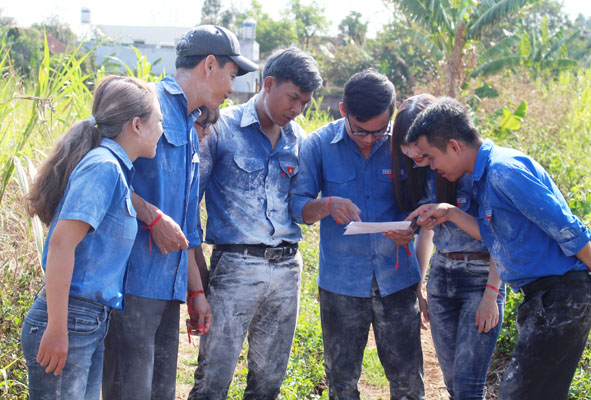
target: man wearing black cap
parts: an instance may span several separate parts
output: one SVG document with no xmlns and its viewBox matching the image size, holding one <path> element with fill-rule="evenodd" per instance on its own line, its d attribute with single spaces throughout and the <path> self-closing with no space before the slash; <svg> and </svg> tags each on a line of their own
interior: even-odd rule
<svg viewBox="0 0 591 400">
<path fill-rule="evenodd" d="M 198 140 L 193 126 L 200 114 L 199 107 L 204 106 L 215 110 L 232 92 L 232 82 L 235 77 L 257 69 L 257 65 L 240 55 L 239 43 L 234 34 L 225 28 L 209 25 L 203 25 L 189 30 L 177 45 L 176 73 L 155 84 L 163 117 L 163 134 L 157 145 L 156 157 L 152 159 L 139 158 L 134 164 L 135 174 L 131 183 L 134 188 L 133 203 L 140 226 L 128 265 L 124 311 L 113 313 L 109 333 L 105 341 L 105 355 L 103 385 L 103 400 L 140 399 L 174 400 L 175 392 L 180 304 L 187 299 L 192 318 L 200 328 L 201 335 L 208 328 L 211 320 L 211 312 L 205 297 L 195 258 L 195 247 L 201 243 L 198 228 L 199 215 L 198 198 Z"/>
<path fill-rule="evenodd" d="M 214 245 L 207 297 L 214 316 L 210 331 L 201 339 L 194 387 L 189 395 L 190 399 L 225 399 L 244 340 L 248 333 L 248 375 L 244 398 L 263 400 L 278 397 L 285 374 L 296 325 L 302 260 L 297 243 L 301 238 L 301 230 L 289 215 L 288 205 L 291 182 L 298 173 L 298 154 L 304 131 L 294 120 L 304 109 L 322 83 L 317 64 L 309 54 L 293 47 L 275 53 L 267 60 L 263 73 L 263 89 L 246 104 L 223 109 L 218 123 L 201 143 L 200 194 L 205 194 L 208 217 L 205 242 Z"/>
</svg>

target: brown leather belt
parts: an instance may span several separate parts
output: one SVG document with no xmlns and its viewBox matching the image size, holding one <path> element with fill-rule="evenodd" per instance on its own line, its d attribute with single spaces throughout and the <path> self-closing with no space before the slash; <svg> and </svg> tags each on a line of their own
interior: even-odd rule
<svg viewBox="0 0 591 400">
<path fill-rule="evenodd" d="M 482 252 L 454 252 L 444 253 L 440 252 L 441 255 L 447 258 L 455 260 L 483 260 L 490 259 L 490 254 Z"/>
</svg>

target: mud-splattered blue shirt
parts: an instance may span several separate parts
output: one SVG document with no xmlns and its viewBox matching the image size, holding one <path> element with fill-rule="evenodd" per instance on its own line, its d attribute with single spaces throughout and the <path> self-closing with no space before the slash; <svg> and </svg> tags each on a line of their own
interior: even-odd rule
<svg viewBox="0 0 591 400">
<path fill-rule="evenodd" d="M 50 240 L 58 220 L 78 220 L 90 224 L 89 231 L 75 249 L 74 266 L 70 289 L 70 294 L 100 303 L 120 310 L 123 304 L 124 280 L 128 260 L 134 241 L 137 229 L 136 214 L 131 202 L 131 191 L 129 186 L 134 170 L 133 165 L 122 147 L 113 140 L 104 138 L 99 147 L 90 151 L 78 164 L 71 174 L 63 196 L 54 214 L 47 237 L 42 258 L 42 267 L 46 269 L 47 253 Z"/>
<path fill-rule="evenodd" d="M 591 239 L 591 234 L 578 218 L 573 215 L 560 191 L 545 170 L 534 160 L 518 151 L 497 146 L 491 140 L 485 140 L 478 152 L 473 172 L 474 186 L 474 193 L 479 205 L 479 214 L 478 221 L 482 240 L 487 246 L 498 268 L 500 278 L 516 289 L 542 277 L 553 275 L 561 275 L 571 270 L 586 270 L 586 266 L 574 256 Z"/>
<path fill-rule="evenodd" d="M 435 227 L 434 232 L 433 242 L 438 251 L 445 253 L 452 252 L 483 252 L 488 253 L 488 250 L 482 242 L 474 239 L 451 222 L 446 222 Z M 456 202 L 457 207 L 463 211 L 476 218 L 478 217 L 478 205 L 473 193 L 473 184 L 472 175 L 468 174 L 464 174 L 459 180 L 457 189 Z M 430 171 L 427 183 L 426 194 L 429 203 L 436 203 L 436 172 Z"/>
<path fill-rule="evenodd" d="M 394 196 L 391 175 L 390 136 L 386 136 L 375 143 L 367 160 L 362 155 L 357 145 L 346 133 L 343 118 L 325 126 L 309 135 L 303 143 L 300 158 L 300 170 L 294 181 L 290 206 L 293 218 L 303 224 L 302 210 L 307 202 L 316 198 L 319 192 L 322 197 L 337 196 L 350 199 L 361 211 L 360 220 L 367 222 L 399 221 L 404 219 L 406 215 L 398 209 Z M 343 235 L 344 226 L 336 224 L 335 220 L 329 216 L 320 221 L 320 265 L 318 283 L 321 288 L 334 293 L 358 297 L 371 297 L 372 278 L 375 274 L 380 293 L 384 297 L 417 283 L 420 279 L 420 273 L 412 242 L 408 246 L 412 256 L 402 247 L 397 251 L 396 243 L 381 234 Z M 400 259 L 396 270 L 397 253 Z M 402 171 L 403 178 L 407 175 Z"/>
<path fill-rule="evenodd" d="M 157 91 L 163 117 L 163 134 L 158 141 L 155 159 L 139 158 L 134 164 L 136 171 L 132 183 L 135 192 L 145 200 L 157 207 L 174 220 L 182 229 L 191 247 L 201 244 L 197 222 L 199 218 L 198 197 L 198 169 L 199 159 L 197 134 L 193 128 L 194 123 L 201 113 L 198 109 L 188 115 L 188 102 L 182 90 L 173 77 L 168 76 L 156 84 Z M 126 293 L 148 298 L 185 301 L 186 296 L 188 271 L 187 252 L 182 250 L 163 255 L 153 241 L 153 251 L 149 250 L 149 230 L 139 229 L 130 259 Z M 138 220 L 140 226 L 145 224 Z"/>
<path fill-rule="evenodd" d="M 201 141 L 200 198 L 205 193 L 205 202 L 207 211 L 206 242 L 213 244 L 262 244 L 274 246 L 284 241 L 292 243 L 298 242 L 301 238 L 300 228 L 292 219 L 289 213 L 289 189 L 292 181 L 298 173 L 298 156 L 300 145 L 304 135 L 302 128 L 294 121 L 282 127 L 280 139 L 273 149 L 269 139 L 262 131 L 255 107 L 256 95 L 247 103 L 222 110 L 220 119 L 207 138 Z"/>
</svg>

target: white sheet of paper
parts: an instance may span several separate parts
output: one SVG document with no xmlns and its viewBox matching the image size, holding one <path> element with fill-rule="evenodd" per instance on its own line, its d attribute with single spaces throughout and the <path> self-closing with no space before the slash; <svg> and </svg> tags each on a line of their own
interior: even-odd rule
<svg viewBox="0 0 591 400">
<path fill-rule="evenodd" d="M 411 223 L 410 221 L 376 222 L 354 222 L 349 223 L 346 227 L 344 235 L 363 234 L 378 233 L 389 231 L 398 230 L 404 230 L 409 228 Z"/>
</svg>

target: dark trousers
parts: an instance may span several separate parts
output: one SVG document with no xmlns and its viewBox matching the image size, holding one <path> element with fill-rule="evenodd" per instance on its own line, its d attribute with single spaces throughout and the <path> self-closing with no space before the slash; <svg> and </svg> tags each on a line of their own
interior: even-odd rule
<svg viewBox="0 0 591 400">
<path fill-rule="evenodd" d="M 591 326 L 591 282 L 588 280 L 580 282 L 561 282 L 551 288 L 537 291 L 525 297 L 518 311 L 517 324 L 519 335 L 518 341 L 502 380 L 499 395 L 499 400 L 566 400 L 570 384 L 585 346 Z"/>
<path fill-rule="evenodd" d="M 483 400 L 488 369 L 501 328 L 504 310 L 504 298 L 498 295 L 497 300 L 499 312 L 499 323 L 487 333 L 478 333 L 478 329 L 475 325 L 475 312 L 481 301 L 488 278 L 490 264 L 490 260 L 456 260 L 448 258 L 437 252 L 432 258 L 427 287 L 430 319 L 431 334 L 450 400 Z M 500 288 L 501 293 L 505 293 L 504 284 Z"/>
<path fill-rule="evenodd" d="M 382 298 L 374 278 L 370 299 L 341 295 L 319 289 L 326 372 L 331 400 L 339 400 L 360 399 L 360 394 L 357 387 L 361 373 L 363 356 L 367 342 L 370 325 L 373 327 L 379 358 L 384 368 L 385 374 L 390 383 L 390 399 L 424 399 L 423 370 L 423 362 L 420 339 L 420 318 L 415 285 Z"/>
<path fill-rule="evenodd" d="M 211 259 L 211 270 L 207 296 L 213 315 L 210 331 L 200 339 L 198 366 L 194 374 L 195 383 L 187 398 L 197 400 L 222 400 L 227 398 L 227 394 L 246 335 L 249 346 L 247 359 L 248 365 L 247 383 L 243 399 L 270 400 L 279 398 L 281 386 L 285 376 L 297 321 L 302 261 L 300 254 L 274 261 L 250 255 L 214 250 Z"/>
<path fill-rule="evenodd" d="M 125 295 L 125 311 L 114 311 L 105 344 L 105 349 L 102 394 L 104 400 L 149 400 L 174 400 L 175 393 L 179 329 L 180 302 L 154 299 Z"/>
</svg>

